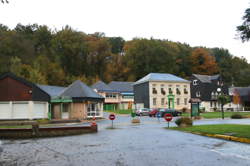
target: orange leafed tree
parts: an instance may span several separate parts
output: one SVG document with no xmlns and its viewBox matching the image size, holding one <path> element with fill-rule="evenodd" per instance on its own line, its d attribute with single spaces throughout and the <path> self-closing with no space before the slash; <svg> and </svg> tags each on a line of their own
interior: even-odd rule
<svg viewBox="0 0 250 166">
<path fill-rule="evenodd" d="M 190 56 L 190 60 L 192 67 L 191 66 L 192 73 L 200 74 L 204 74 L 208 75 L 217 74 L 219 71 L 219 69 L 215 59 L 209 52 L 209 51 L 204 48 L 197 48 L 192 51 L 192 55 Z"/>
<path fill-rule="evenodd" d="M 240 104 L 240 97 L 238 92 L 237 91 L 236 89 L 233 94 L 233 103 L 236 104 Z"/>
</svg>

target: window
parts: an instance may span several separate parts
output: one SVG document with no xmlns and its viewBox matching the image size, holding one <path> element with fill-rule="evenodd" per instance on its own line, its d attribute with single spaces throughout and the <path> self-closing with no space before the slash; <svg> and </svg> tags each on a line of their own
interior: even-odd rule
<svg viewBox="0 0 250 166">
<path fill-rule="evenodd" d="M 157 92 L 156 88 L 153 88 L 153 89 L 152 93 L 155 94 L 157 94 Z"/>
<path fill-rule="evenodd" d="M 87 105 L 87 116 L 89 117 L 100 116 L 100 110 L 98 106 L 98 103 L 91 103 Z"/>
<path fill-rule="evenodd" d="M 169 88 L 169 94 L 172 94 L 173 92 L 171 88 Z"/>
<path fill-rule="evenodd" d="M 200 91 L 197 91 L 196 93 L 196 97 L 200 97 L 201 96 Z"/>
<path fill-rule="evenodd" d="M 133 99 L 135 97 L 131 95 L 123 95 L 122 98 L 127 99 Z"/>
<path fill-rule="evenodd" d="M 187 98 L 184 98 L 184 105 L 187 105 Z"/>
<path fill-rule="evenodd" d="M 163 89 L 165 88 L 161 88 L 161 94 L 164 95 L 166 94 L 165 90 Z"/>
<path fill-rule="evenodd" d="M 161 101 L 161 105 L 164 105 L 165 101 L 165 98 L 162 98 Z"/>
<path fill-rule="evenodd" d="M 180 98 L 177 98 L 177 105 L 180 105 Z"/>
<path fill-rule="evenodd" d="M 106 98 L 117 98 L 117 95 L 116 94 L 108 93 L 106 94 Z"/>
<path fill-rule="evenodd" d="M 155 107 L 156 103 L 156 98 L 153 98 L 153 104 Z"/>
<path fill-rule="evenodd" d="M 213 105 L 213 102 L 211 100 L 210 102 L 210 106 L 212 109 Z"/>
<path fill-rule="evenodd" d="M 184 89 L 184 94 L 188 94 L 187 85 L 184 85 L 183 88 L 184 88 L 183 91 Z"/>
<path fill-rule="evenodd" d="M 176 94 L 180 95 L 181 93 L 179 89 L 180 88 L 176 88 Z"/>
<path fill-rule="evenodd" d="M 188 91 L 185 87 L 184 90 L 184 94 L 188 94 Z"/>
<path fill-rule="evenodd" d="M 193 80 L 193 85 L 198 85 L 198 80 Z"/>
<path fill-rule="evenodd" d="M 153 94 L 157 94 L 156 85 L 157 84 L 153 84 L 152 94 L 153 92 Z"/>
</svg>

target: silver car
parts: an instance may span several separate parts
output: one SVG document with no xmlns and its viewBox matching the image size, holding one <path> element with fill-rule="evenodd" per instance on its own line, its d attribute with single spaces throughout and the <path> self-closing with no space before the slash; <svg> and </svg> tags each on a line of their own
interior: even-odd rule
<svg viewBox="0 0 250 166">
<path fill-rule="evenodd" d="M 141 108 L 137 110 L 136 111 L 136 115 L 139 116 L 148 116 L 150 111 L 150 109 L 146 108 Z"/>
</svg>

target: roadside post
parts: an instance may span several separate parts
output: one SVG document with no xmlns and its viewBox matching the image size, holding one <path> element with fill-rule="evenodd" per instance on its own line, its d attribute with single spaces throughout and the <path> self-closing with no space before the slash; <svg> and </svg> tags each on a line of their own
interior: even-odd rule
<svg viewBox="0 0 250 166">
<path fill-rule="evenodd" d="M 172 119 L 173 118 L 172 114 L 167 113 L 167 114 L 164 115 L 164 119 L 168 122 L 168 129 L 169 127 L 169 123 Z"/>
<path fill-rule="evenodd" d="M 109 118 L 112 122 L 112 129 L 113 127 L 113 120 L 115 120 L 116 116 L 115 118 L 115 114 L 111 114 L 110 113 Z"/>
</svg>

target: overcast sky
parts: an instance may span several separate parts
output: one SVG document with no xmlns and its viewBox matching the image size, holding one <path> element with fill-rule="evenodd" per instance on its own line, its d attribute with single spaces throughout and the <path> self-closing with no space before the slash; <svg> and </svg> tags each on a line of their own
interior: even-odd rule
<svg viewBox="0 0 250 166">
<path fill-rule="evenodd" d="M 250 7 L 250 0 L 9 0 L 9 4 L 0 4 L 0 23 L 7 25 L 11 28 L 15 27 L 17 23 L 26 24 L 31 24 L 35 23 L 48 25 L 52 29 L 60 29 L 66 25 L 70 25 L 74 29 L 88 33 L 103 32 L 108 36 L 120 36 L 127 40 L 137 37 L 167 39 L 189 44 L 193 46 L 220 47 L 227 48 L 234 56 L 244 56 L 250 63 L 250 42 L 242 44 L 240 40 L 235 39 L 236 35 L 236 27 L 242 23 L 241 19 L 246 8 Z"/>
</svg>

